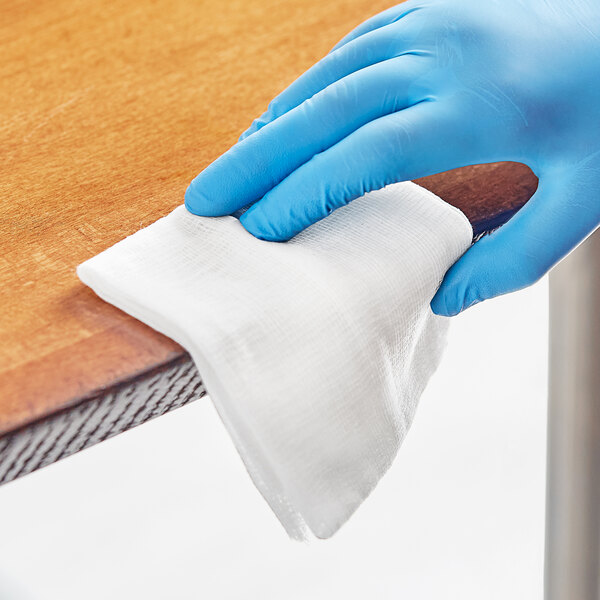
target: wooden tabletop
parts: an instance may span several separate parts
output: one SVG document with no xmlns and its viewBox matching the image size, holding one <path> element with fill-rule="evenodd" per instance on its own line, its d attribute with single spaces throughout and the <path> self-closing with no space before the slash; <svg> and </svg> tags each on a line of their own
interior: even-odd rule
<svg viewBox="0 0 600 600">
<path fill-rule="evenodd" d="M 349 30 L 390 3 L 382 0 L 201 0 L 88 0 L 2 0 L 0 28 L 0 305 L 0 482 L 11 480 L 153 417 L 203 394 L 201 381 L 186 352 L 174 342 L 103 302 L 77 280 L 76 265 L 171 211 L 182 202 L 187 184 L 197 173 L 227 149 L 275 95 L 324 54 Z M 525 203 L 536 187 L 536 178 L 523 165 L 501 164 L 471 167 L 421 180 L 422 184 L 462 209 L 479 232 L 499 225 Z"/>
</svg>

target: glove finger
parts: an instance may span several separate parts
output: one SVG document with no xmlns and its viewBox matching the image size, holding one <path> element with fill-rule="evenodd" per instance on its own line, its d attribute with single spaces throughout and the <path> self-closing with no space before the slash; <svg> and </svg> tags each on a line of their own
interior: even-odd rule
<svg viewBox="0 0 600 600">
<path fill-rule="evenodd" d="M 185 194 L 185 204 L 189 211 L 197 215 L 214 216 L 229 214 L 259 199 L 292 172 L 314 156 L 330 147 L 366 123 L 420 101 L 426 91 L 418 83 L 420 73 L 425 69 L 423 57 L 411 55 L 385 61 L 358 71 L 338 81 L 258 132 L 236 145 L 210 165 L 192 181 Z"/>
<path fill-rule="evenodd" d="M 600 175 L 595 183 L 582 181 L 574 182 L 564 172 L 540 179 L 539 188 L 529 201 L 510 221 L 494 232 L 475 243 L 447 272 L 441 286 L 431 302 L 432 312 L 445 316 L 452 316 L 481 301 L 524 288 L 534 283 L 590 233 L 594 230 L 600 219 L 600 208 L 597 201 L 597 190 L 600 183 Z"/>
<path fill-rule="evenodd" d="M 345 36 L 332 48 L 331 52 L 336 51 L 346 44 L 368 33 L 396 22 L 402 19 L 413 12 L 420 10 L 426 3 L 422 0 L 409 0 L 381 12 L 368 19 L 362 23 Z"/>
<path fill-rule="evenodd" d="M 411 44 L 416 36 L 416 29 L 407 25 L 401 29 L 397 27 L 385 27 L 372 31 L 346 44 L 338 50 L 328 54 L 297 79 L 280 94 L 271 101 L 268 108 L 259 118 L 255 119 L 251 125 L 240 137 L 241 141 L 330 85 L 356 71 L 385 60 L 407 54 L 424 54 L 420 51 L 411 52 Z"/>
<path fill-rule="evenodd" d="M 457 148 L 470 146 L 461 137 L 467 129 L 435 101 L 424 101 L 407 109 L 385 116 L 362 127 L 326 151 L 314 157 L 295 171 L 248 210 L 240 219 L 246 229 L 259 238 L 271 241 L 287 240 L 340 207 L 372 190 L 380 189 L 385 185 L 455 168 L 470 163 L 473 156 L 457 152 Z"/>
</svg>

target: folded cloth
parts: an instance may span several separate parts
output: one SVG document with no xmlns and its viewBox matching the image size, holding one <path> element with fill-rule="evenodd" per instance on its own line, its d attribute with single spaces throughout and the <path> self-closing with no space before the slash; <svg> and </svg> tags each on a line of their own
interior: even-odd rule
<svg viewBox="0 0 600 600">
<path fill-rule="evenodd" d="M 428 306 L 445 272 L 470 245 L 473 231 L 464 214 L 414 183 L 400 183 L 370 193 L 340 209 L 286 243 L 265 242 L 252 237 L 234 217 L 205 218 L 191 215 L 183 206 L 79 266 L 77 273 L 99 296 L 180 343 L 191 354 L 209 393 L 253 480 L 290 535 L 301 540 L 311 532 L 319 538 L 331 537 L 370 493 L 393 460 L 413 418 L 418 399 L 441 357 L 448 320 L 433 314 Z"/>
</svg>

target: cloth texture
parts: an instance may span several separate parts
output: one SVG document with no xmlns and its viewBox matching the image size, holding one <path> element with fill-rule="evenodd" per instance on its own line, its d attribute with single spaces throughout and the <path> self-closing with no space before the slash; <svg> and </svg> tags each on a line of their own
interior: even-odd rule
<svg viewBox="0 0 600 600">
<path fill-rule="evenodd" d="M 330 537 L 356 510 L 390 466 L 411 423 L 421 393 L 442 356 L 448 319 L 432 314 L 429 304 L 446 271 L 472 243 L 472 229 L 464 214 L 414 183 L 400 183 L 366 194 L 284 243 L 260 241 L 248 233 L 235 217 L 199 218 L 182 207 L 78 266 L 78 277 L 101 297 L 177 341 L 190 352 L 208 391 L 254 482 L 288 532 L 293 538 Z"/>
</svg>

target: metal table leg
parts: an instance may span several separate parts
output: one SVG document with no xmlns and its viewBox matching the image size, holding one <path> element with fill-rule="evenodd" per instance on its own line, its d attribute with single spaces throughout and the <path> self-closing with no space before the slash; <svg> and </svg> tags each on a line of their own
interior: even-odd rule
<svg viewBox="0 0 600 600">
<path fill-rule="evenodd" d="M 594 234 L 552 271 L 550 278 L 550 334 L 547 490 L 545 576 L 545 600 L 600 600 L 600 231 Z"/>
</svg>

